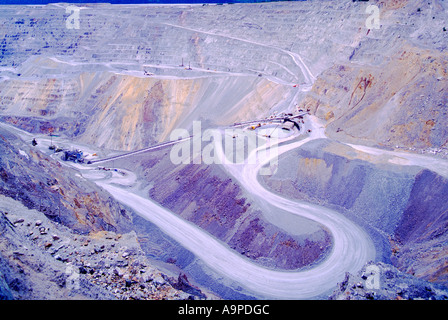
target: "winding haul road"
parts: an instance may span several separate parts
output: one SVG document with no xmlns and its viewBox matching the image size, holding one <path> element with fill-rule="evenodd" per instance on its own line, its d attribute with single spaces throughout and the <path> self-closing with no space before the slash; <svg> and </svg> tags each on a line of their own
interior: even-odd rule
<svg viewBox="0 0 448 320">
<path fill-rule="evenodd" d="M 282 271 L 265 268 L 257 264 L 233 250 L 226 244 L 215 238 L 205 231 L 150 200 L 134 193 L 130 187 L 136 184 L 138 179 L 131 171 L 123 175 L 113 172 L 107 172 L 96 170 L 91 167 L 66 162 L 82 172 L 83 177 L 93 181 L 111 193 L 117 200 L 130 207 L 137 213 L 154 224 L 194 254 L 220 277 L 224 277 L 247 289 L 251 293 L 260 298 L 287 299 L 311 299 L 330 292 L 343 279 L 346 272 L 357 273 L 366 262 L 375 258 L 375 248 L 370 238 L 366 232 L 341 214 L 327 208 L 289 199 L 273 193 L 266 189 L 259 183 L 257 178 L 260 170 L 265 164 L 270 163 L 272 157 L 258 156 L 263 150 L 263 145 L 252 152 L 248 157 L 257 157 L 258 161 L 248 161 L 244 164 L 227 164 L 223 161 L 225 167 L 254 198 L 258 197 L 276 207 L 296 215 L 310 219 L 321 224 L 331 233 L 333 242 L 332 250 L 323 262 L 312 268 L 301 271 Z M 297 148 L 314 139 L 326 138 L 323 129 L 312 116 L 310 122 L 312 133 L 304 139 L 295 141 L 294 136 L 280 140 L 279 142 L 291 141 L 287 144 L 279 146 L 272 156 L 278 156 L 283 153 Z M 223 156 L 222 144 L 216 139 L 215 149 L 218 155 Z M 30 135 L 15 129 L 25 139 L 31 139 Z M 381 151 L 371 148 L 365 152 L 375 153 Z M 222 135 L 218 129 L 215 134 Z M 409 165 L 416 163 L 409 161 Z M 361 146 L 352 146 L 361 149 Z M 39 146 L 45 149 L 43 144 Z"/>
<path fill-rule="evenodd" d="M 266 190 L 258 181 L 257 177 L 261 168 L 275 157 L 285 152 L 299 147 L 313 139 L 326 138 L 321 127 L 316 122 L 312 122 L 312 134 L 305 139 L 287 144 L 279 147 L 268 158 L 264 152 L 265 147 L 260 147 L 248 155 L 258 161 L 247 160 L 246 164 L 226 164 L 221 139 L 215 139 L 215 151 L 229 173 L 233 175 L 252 196 L 260 198 L 274 206 L 290 213 L 313 220 L 323 225 L 331 234 L 333 238 L 333 249 L 323 262 L 311 269 L 302 271 L 281 271 L 265 268 L 244 257 L 200 228 L 151 201 L 113 184 L 112 180 L 97 180 L 96 183 L 106 189 L 119 201 L 129 206 L 142 216 L 155 224 L 193 253 L 218 274 L 236 282 L 250 291 L 263 298 L 292 299 L 304 299 L 313 298 L 325 293 L 329 293 L 344 276 L 346 272 L 356 273 L 368 261 L 375 258 L 375 248 L 369 236 L 362 229 L 339 213 L 326 208 L 285 198 Z M 300 56 L 286 51 L 301 69 L 307 83 L 312 83 L 315 77 L 307 67 Z M 222 138 L 221 132 L 217 129 L 216 136 Z M 263 156 L 259 157 L 260 152 Z"/>
<path fill-rule="evenodd" d="M 251 164 L 225 164 L 226 169 L 255 197 L 259 197 L 273 205 L 288 212 L 313 220 L 321 224 L 332 233 L 333 241 L 333 247 L 328 257 L 321 263 L 312 269 L 301 271 L 281 271 L 265 268 L 244 257 L 203 230 L 150 200 L 137 195 L 126 189 L 116 185 L 117 177 L 112 180 L 106 179 L 96 179 L 96 183 L 108 191 L 119 201 L 130 207 L 142 216 L 153 223 L 193 253 L 219 275 L 234 281 L 254 294 L 262 298 L 285 299 L 310 299 L 331 291 L 338 282 L 342 281 L 346 272 L 358 272 L 364 264 L 375 257 L 375 249 L 370 238 L 362 229 L 339 213 L 323 207 L 292 200 L 277 195 L 267 190 L 259 183 L 257 178 L 260 168 L 271 160 L 268 156 L 256 163 L 247 161 Z M 287 144 L 278 148 L 278 155 L 298 147 L 314 139 L 322 138 L 321 130 L 316 127 L 313 134 L 305 139 Z M 223 156 L 222 144 L 216 143 L 216 150 L 218 155 Z M 264 147 L 260 147 L 252 152 L 250 156 L 255 157 Z"/>
<path fill-rule="evenodd" d="M 148 199 L 133 193 L 131 187 L 138 181 L 137 177 L 130 172 L 122 176 L 113 172 L 102 172 L 79 165 L 72 165 L 83 172 L 83 177 L 91 180 L 111 193 L 117 200 L 130 207 L 142 216 L 153 223 L 194 254 L 218 274 L 235 282 L 261 298 L 292 299 L 310 299 L 329 292 L 343 279 L 346 272 L 356 273 L 368 261 L 375 258 L 375 249 L 372 241 L 366 232 L 341 214 L 327 208 L 283 197 L 264 188 L 258 181 L 258 175 L 262 167 L 281 154 L 297 148 L 314 139 L 326 138 L 318 123 L 311 119 L 312 132 L 307 138 L 276 147 L 276 152 L 271 156 L 262 155 L 264 147 L 254 150 L 248 157 L 262 161 L 248 161 L 248 164 L 231 164 L 221 161 L 228 172 L 255 198 L 259 198 L 275 207 L 296 215 L 318 222 L 332 234 L 333 248 L 324 261 L 310 269 L 299 271 L 282 271 L 265 268 L 244 257 L 200 228 Z M 403 165 L 417 165 L 430 168 L 448 177 L 448 162 L 438 160 L 428 161 L 429 157 L 387 151 L 355 145 L 349 145 L 358 150 L 372 154 L 386 154 L 391 156 L 391 162 Z M 254 41 L 168 23 L 162 23 L 168 26 L 244 42 L 279 51 L 290 56 L 296 65 L 301 69 L 305 83 L 301 90 L 308 90 L 316 78 L 300 56 L 296 53 Z M 223 144 L 215 143 L 215 149 L 219 157 L 224 158 Z M 99 161 L 105 161 L 148 151 L 153 147 L 147 149 Z M 266 76 L 272 81 L 284 84 L 293 84 L 272 76 Z M 291 75 L 295 75 L 295 70 L 291 70 L 283 65 L 279 65 Z M 217 130 L 215 135 L 220 136 L 221 132 Z M 29 138 L 27 134 L 21 133 L 24 137 Z M 296 76 L 295 81 L 302 80 Z M 172 66 L 162 66 L 166 68 L 172 68 Z"/>
<path fill-rule="evenodd" d="M 273 193 L 263 187 L 257 179 L 260 169 L 271 161 L 273 157 L 257 156 L 263 151 L 261 146 L 249 155 L 261 161 L 248 160 L 246 164 L 231 164 L 221 161 L 229 173 L 234 176 L 253 197 L 257 197 L 276 207 L 296 215 L 310 219 L 323 225 L 332 235 L 333 247 L 326 259 L 313 268 L 302 271 L 281 271 L 265 268 L 244 257 L 203 230 L 150 200 L 133 193 L 130 187 L 136 184 L 138 179 L 131 171 L 123 175 L 113 172 L 98 171 L 86 166 L 70 164 L 82 172 L 82 176 L 95 182 L 108 191 L 119 201 L 134 209 L 138 214 L 157 225 L 158 227 L 193 253 L 219 275 L 235 282 L 260 298 L 289 299 L 310 299 L 330 292 L 342 280 L 346 272 L 356 273 L 365 263 L 375 257 L 375 249 L 371 240 L 364 230 L 339 213 L 323 207 L 289 199 Z M 404 165 L 417 165 L 437 172 L 443 176 L 448 177 L 448 162 L 443 160 L 421 155 L 393 151 L 389 151 L 357 145 L 349 145 L 357 150 L 375 155 L 390 155 L 389 162 Z M 314 117 L 310 117 L 305 128 L 313 130 L 309 136 L 301 140 L 294 140 L 294 135 L 278 142 L 290 142 L 279 146 L 272 156 L 278 156 L 286 152 L 297 148 L 314 139 L 326 138 L 323 128 Z M 26 141 L 33 139 L 31 134 L 0 122 L 3 127 L 16 133 Z M 221 143 L 215 143 L 215 149 L 219 157 L 224 157 Z M 45 151 L 49 143 L 43 136 L 40 140 L 47 142 L 39 145 Z M 217 137 L 222 131 L 216 130 Z"/>
</svg>

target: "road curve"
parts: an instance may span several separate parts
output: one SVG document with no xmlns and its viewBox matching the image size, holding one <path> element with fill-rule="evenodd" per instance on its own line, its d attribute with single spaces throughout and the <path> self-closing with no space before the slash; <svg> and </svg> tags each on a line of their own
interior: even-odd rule
<svg viewBox="0 0 448 320">
<path fill-rule="evenodd" d="M 374 258 L 375 252 L 374 247 L 368 236 L 363 230 L 340 214 L 326 208 L 284 198 L 265 189 L 259 183 L 257 179 L 258 172 L 262 165 L 271 159 L 266 159 L 255 165 L 224 165 L 254 197 L 259 196 L 273 205 L 289 212 L 317 221 L 323 225 L 331 232 L 333 239 L 333 246 L 332 251 L 322 263 L 311 269 L 297 272 L 293 271 L 278 271 L 262 267 L 231 249 L 228 245 L 214 238 L 210 234 L 150 200 L 134 194 L 128 187 L 136 182 L 136 178 L 129 172 L 123 175 L 95 170 L 93 168 L 67 162 L 62 162 L 80 170 L 85 178 L 93 181 L 107 190 L 119 201 L 134 209 L 139 214 L 155 224 L 161 229 L 193 253 L 219 275 L 235 281 L 261 298 L 288 299 L 308 299 L 316 297 L 333 289 L 337 283 L 343 280 L 345 272 L 356 272 L 369 260 Z M 278 148 L 278 155 L 298 147 L 313 139 L 326 138 L 324 132 L 315 122 L 311 121 L 312 134 L 305 139 L 282 146 Z M 31 135 L 20 132 L 24 138 L 30 138 Z M 219 152 L 223 152 L 219 148 L 215 148 Z M 252 156 L 260 150 L 255 150 Z"/>
<path fill-rule="evenodd" d="M 312 206 L 299 208 L 306 217 L 316 215 L 323 219 L 329 219 L 326 223 L 332 233 L 335 240 L 333 251 L 327 259 L 321 264 L 312 269 L 298 272 L 280 271 L 265 268 L 253 262 L 234 251 L 226 245 L 198 227 L 172 213 L 155 203 L 132 193 L 122 188 L 103 182 L 96 182 L 108 191 L 119 201 L 129 206 L 138 213 L 153 223 L 193 253 L 213 270 L 219 274 L 234 281 L 263 298 L 286 299 L 307 299 L 315 297 L 334 288 L 338 281 L 342 281 L 346 271 L 358 271 L 371 256 L 374 251 L 372 246 L 367 241 L 359 241 L 359 235 L 364 233 L 357 226 L 338 216 L 334 216 L 331 212 L 325 212 Z M 291 204 L 287 201 L 282 204 L 289 209 Z"/>
<path fill-rule="evenodd" d="M 265 268 L 257 264 L 231 249 L 224 243 L 214 238 L 210 234 L 150 200 L 139 196 L 106 180 L 95 182 L 111 193 L 119 201 L 127 205 L 157 226 L 193 253 L 218 274 L 236 282 L 240 285 L 261 298 L 284 299 L 310 299 L 329 292 L 344 278 L 345 272 L 356 272 L 368 261 L 375 257 L 375 251 L 372 241 L 362 229 L 339 213 L 323 207 L 291 200 L 275 194 L 263 188 L 257 180 L 258 170 L 270 159 L 266 158 L 263 162 L 253 165 L 225 165 L 230 173 L 234 175 L 249 192 L 255 196 L 259 196 L 273 205 L 291 213 L 319 222 L 332 233 L 333 241 L 333 249 L 323 262 L 311 269 L 300 271 L 282 271 Z M 311 140 L 320 137 L 318 132 L 313 136 L 278 148 L 279 154 L 298 147 Z M 223 152 L 218 147 L 217 153 Z M 252 156 L 260 150 L 255 150 Z"/>
</svg>

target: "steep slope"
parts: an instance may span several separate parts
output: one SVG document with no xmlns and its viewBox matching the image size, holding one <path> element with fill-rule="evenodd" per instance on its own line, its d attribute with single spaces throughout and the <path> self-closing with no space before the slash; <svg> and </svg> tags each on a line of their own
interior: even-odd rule
<svg viewBox="0 0 448 320">
<path fill-rule="evenodd" d="M 262 78 L 250 76 L 219 76 L 177 79 L 168 79 L 153 77 L 140 77 L 104 71 L 94 73 L 81 71 L 79 75 L 61 79 L 55 75 L 41 80 L 28 80 L 16 79 L 0 83 L 0 94 L 2 98 L 0 105 L 3 120 L 30 132 L 63 134 L 80 142 L 84 142 L 100 147 L 119 150 L 135 150 L 168 140 L 172 130 L 176 128 L 189 128 L 193 120 L 201 120 L 209 125 L 230 124 L 238 120 L 259 117 L 267 114 L 271 108 L 285 103 L 292 94 L 291 88 L 274 83 Z M 33 62 L 35 73 L 42 74 L 42 69 L 35 67 L 49 61 L 37 58 Z M 55 72 L 64 66 L 55 62 L 52 67 Z"/>
<path fill-rule="evenodd" d="M 447 243 L 448 239 L 448 209 L 447 205 L 448 187 L 448 180 L 430 171 L 426 170 L 421 172 L 416 176 L 410 196 L 409 201 L 404 211 L 400 222 L 395 231 L 393 256 L 392 260 L 397 267 L 401 270 L 432 282 L 448 285 Z"/>
<path fill-rule="evenodd" d="M 273 176 L 261 176 L 262 181 L 271 189 L 283 195 L 328 206 L 342 212 L 366 228 L 376 243 L 379 256 L 386 262 L 391 262 L 400 270 L 439 284 L 448 285 L 446 274 L 446 248 L 448 232 L 447 217 L 447 180 L 435 172 L 416 166 L 403 166 L 392 164 L 389 156 L 369 155 L 335 141 L 321 139 L 307 144 L 301 149 L 281 156 L 279 160 L 279 169 Z"/>
<path fill-rule="evenodd" d="M 99 149 L 136 150 L 167 139 L 174 128 L 190 129 L 194 120 L 201 120 L 203 128 L 266 116 L 274 112 L 292 112 L 297 109 L 307 109 L 325 122 L 326 133 L 333 141 L 316 141 L 282 157 L 278 173 L 262 178 L 267 186 L 285 196 L 335 208 L 365 227 L 375 237 L 379 259 L 390 260 L 403 270 L 436 282 L 446 283 L 446 179 L 436 173 L 399 165 L 403 159 L 369 155 L 339 143 L 344 142 L 448 156 L 448 127 L 446 110 L 448 19 L 445 1 L 323 1 L 315 1 L 209 6 L 140 6 L 82 5 L 79 29 L 67 29 L 65 3 L 42 6 L 5 6 L 0 14 L 0 120 L 37 134 L 56 133 L 64 138 Z M 217 166 L 172 164 L 165 151 L 135 159 L 116 161 L 113 165 L 131 169 L 142 179 L 142 193 L 215 236 L 240 253 L 265 266 L 289 269 L 301 268 L 323 259 L 331 246 L 331 235 L 315 223 L 304 223 L 308 230 L 291 231 L 298 223 L 289 229 L 274 219 L 272 208 L 262 206 Z M 55 161 L 19 143 L 8 133 L 1 130 L 0 193 L 17 200 L 82 233 L 100 230 L 116 230 L 129 221 L 128 213 L 104 191 L 76 176 L 77 172 L 63 168 Z M 366 6 L 376 4 L 380 11 L 380 29 L 368 29 Z"/>
<path fill-rule="evenodd" d="M 321 73 L 307 96 L 301 103 L 301 107 L 310 108 L 312 113 L 327 121 L 327 134 L 335 139 L 385 147 L 398 148 L 447 156 L 447 112 L 445 108 L 448 97 L 446 92 L 448 59 L 446 48 L 448 37 L 445 24 L 448 14 L 442 1 L 379 1 L 380 17 L 380 28 L 369 30 L 361 27 L 351 52 L 343 59 L 334 60 L 332 65 Z"/>
<path fill-rule="evenodd" d="M 374 1 L 380 12 L 380 29 L 367 29 L 366 3 L 357 2 L 308 1 L 297 3 L 239 4 L 220 6 L 153 6 L 143 7 L 99 5 L 81 7 L 80 29 L 66 29 L 64 5 L 19 8 L 6 5 L 0 17 L 4 27 L 1 32 L 0 113 L 15 118 L 7 120 L 27 128 L 43 132 L 54 129 L 109 148 L 129 150 L 167 139 L 169 131 L 176 127 L 188 127 L 192 119 L 208 120 L 220 124 L 267 114 L 273 110 L 290 110 L 296 104 L 329 121 L 328 134 L 337 139 L 354 140 L 360 139 L 369 144 L 446 153 L 446 113 L 443 108 L 446 100 L 447 37 L 446 26 L 447 12 L 442 1 Z M 303 101 L 304 93 L 314 81 L 314 87 Z M 110 126 L 117 128 L 115 135 L 107 130 Z M 146 78 L 153 73 L 157 80 Z M 133 30 L 138 24 L 141 31 Z M 151 122 L 155 116 L 159 123 Z"/>
<path fill-rule="evenodd" d="M 143 251 L 134 232 L 123 234 L 107 231 L 92 232 L 88 235 L 79 235 L 72 230 L 50 220 L 42 213 L 34 209 L 30 210 L 17 201 L 0 195 L 0 270 L 0 299 L 38 300 L 83 299 L 101 300 L 148 299 L 202 299 L 207 298 L 200 290 L 190 284 L 186 276 L 182 274 L 177 278 L 170 276 L 153 267 Z"/>
<path fill-rule="evenodd" d="M 92 231 L 106 230 L 117 231 L 129 223 L 130 216 L 122 206 L 94 184 L 84 179 L 74 170 L 63 166 L 56 161 L 36 150 L 31 145 L 25 145 L 19 138 L 0 127 L 0 194 L 18 200 L 28 208 L 38 210 L 54 221 L 65 225 L 81 233 L 88 233 Z"/>
<path fill-rule="evenodd" d="M 331 249 L 331 235 L 320 224 L 304 219 L 291 219 L 289 228 L 281 224 L 274 208 L 264 207 L 242 188 L 238 182 L 227 175 L 219 165 L 192 164 L 178 165 L 173 164 L 169 157 L 169 149 L 162 150 L 114 161 L 116 166 L 131 170 L 141 177 L 138 192 L 154 200 L 159 204 L 207 231 L 212 235 L 228 244 L 231 248 L 262 265 L 274 268 L 290 270 L 299 269 L 314 264 L 325 257 Z"/>
<path fill-rule="evenodd" d="M 349 141 L 361 141 L 366 144 L 413 150 L 423 150 L 436 149 L 447 156 L 447 136 L 448 118 L 445 104 L 448 99 L 446 90 L 447 80 L 448 57 L 444 54 L 428 50 L 424 50 L 403 44 L 400 51 L 390 57 L 390 61 L 379 66 L 369 66 L 348 63 L 337 65 L 325 71 L 315 83 L 312 90 L 302 103 L 314 114 L 327 121 L 327 134 L 335 139 Z"/>
<path fill-rule="evenodd" d="M 0 299 L 185 299 L 206 298 L 200 289 L 190 284 L 185 273 L 176 274 L 176 268 L 156 267 L 160 261 L 174 261 L 183 257 L 188 262 L 189 253 L 159 231 L 155 225 L 140 222 L 138 228 L 134 227 L 133 212 L 119 203 L 109 194 L 92 182 L 87 180 L 75 169 L 61 164 L 21 139 L 3 127 L 0 127 L 0 245 Z M 141 228 L 150 230 L 150 235 L 137 233 L 132 230 Z M 165 250 L 154 259 L 151 255 L 159 250 Z"/>
<path fill-rule="evenodd" d="M 344 279 L 329 298 L 331 300 L 429 300 L 446 300 L 448 297 L 448 292 L 445 287 L 432 283 L 423 280 L 401 272 L 393 266 L 383 263 L 374 263 L 370 262 L 363 267 L 358 274 L 353 274 L 347 273 Z M 375 275 L 382 275 L 377 279 L 372 281 L 378 281 L 379 287 L 369 287 L 363 282 Z"/>
</svg>

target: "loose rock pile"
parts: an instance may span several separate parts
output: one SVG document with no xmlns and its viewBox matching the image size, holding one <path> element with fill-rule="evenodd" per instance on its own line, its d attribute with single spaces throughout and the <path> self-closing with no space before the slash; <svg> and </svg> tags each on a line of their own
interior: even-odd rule
<svg viewBox="0 0 448 320">
<path fill-rule="evenodd" d="M 169 299 L 173 300 L 192 299 L 205 299 L 206 297 L 201 291 L 190 284 L 186 276 L 182 274 L 177 279 L 166 275 L 151 266 L 140 246 L 135 231 L 125 234 L 103 231 L 88 235 L 75 234 L 69 229 L 51 221 L 38 211 L 26 209 L 16 201 L 2 197 L 0 203 L 0 229 L 2 236 L 0 243 L 0 258 L 5 265 L 0 271 L 0 279 L 4 280 L 0 293 L 4 298 L 33 299 L 74 299 L 81 298 L 108 299 Z M 21 282 L 19 287 L 13 285 Z"/>
<path fill-rule="evenodd" d="M 448 299 L 448 289 L 401 272 L 393 266 L 381 262 L 377 263 L 369 262 L 364 267 L 356 276 L 346 272 L 345 280 L 338 284 L 338 287 L 329 298 L 331 300 L 416 300 L 444 300 Z"/>
</svg>

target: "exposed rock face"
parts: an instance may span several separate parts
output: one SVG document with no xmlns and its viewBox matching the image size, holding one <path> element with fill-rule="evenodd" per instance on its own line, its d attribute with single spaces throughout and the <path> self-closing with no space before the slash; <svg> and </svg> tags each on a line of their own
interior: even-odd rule
<svg viewBox="0 0 448 320">
<path fill-rule="evenodd" d="M 21 140 L 5 130 L 0 128 L 0 194 L 21 201 L 27 208 L 38 210 L 54 221 L 61 223 L 81 233 L 104 230 L 117 231 L 129 223 L 129 215 L 123 207 L 106 193 L 94 184 L 76 175 L 76 171 L 67 167 L 63 167 L 55 160 L 44 155 L 30 145 L 24 145 Z"/>
<path fill-rule="evenodd" d="M 65 227 L 48 219 L 40 212 L 28 209 L 18 202 L 0 195 L 0 231 L 2 235 L 0 239 L 0 299 L 36 299 L 40 300 L 57 299 L 94 299 L 98 300 L 129 299 L 202 299 L 207 298 L 199 289 L 189 283 L 185 275 L 179 275 L 178 279 L 163 273 L 151 266 L 139 244 L 135 232 L 120 234 L 110 231 L 93 232 L 88 235 L 80 235 Z"/>
<path fill-rule="evenodd" d="M 307 144 L 299 150 L 280 156 L 279 169 L 277 173 L 271 176 L 263 176 L 262 178 L 269 187 L 278 192 L 299 199 L 319 203 L 345 211 L 367 224 L 380 229 L 388 233 L 392 233 L 397 225 L 407 203 L 415 175 L 420 169 L 382 164 L 364 160 L 351 148 L 330 140 L 317 140 Z"/>
<path fill-rule="evenodd" d="M 446 300 L 448 297 L 448 292 L 445 288 L 411 276 L 401 272 L 393 266 L 383 263 L 367 263 L 364 267 L 358 274 L 354 275 L 347 273 L 345 278 L 329 298 L 330 300 L 400 300 L 404 299 L 409 300 L 416 300 L 420 299 L 429 300 Z"/>
<path fill-rule="evenodd" d="M 0 83 L 0 112 L 3 120 L 29 132 L 62 134 L 74 140 L 87 143 L 98 147 L 119 150 L 135 150 L 150 146 L 156 143 L 169 140 L 171 131 L 176 128 L 190 128 L 192 120 L 201 120 L 210 124 L 232 123 L 246 117 L 254 117 L 264 109 L 269 109 L 270 105 L 283 99 L 290 89 L 257 77 L 233 77 L 223 76 L 211 78 L 185 79 L 160 79 L 116 74 L 109 72 L 88 73 L 81 70 L 79 75 L 69 79 L 54 78 L 34 81 L 18 79 Z M 31 100 L 22 97 L 36 97 Z M 229 112 L 220 112 L 228 108 Z M 58 70 L 58 63 L 53 70 Z"/>
<path fill-rule="evenodd" d="M 417 175 L 410 195 L 409 201 L 403 213 L 401 221 L 395 231 L 395 247 L 392 260 L 397 267 L 401 270 L 432 282 L 448 285 L 447 247 L 448 225 L 448 180 L 428 170 L 424 170 Z"/>
<path fill-rule="evenodd" d="M 148 7 L 85 5 L 81 11 L 80 29 L 67 29 L 65 5 L 56 4 L 40 7 L 5 6 L 0 13 L 0 120 L 34 133 L 58 133 L 72 140 L 108 149 L 135 150 L 167 139 L 174 128 L 190 129 L 193 120 L 201 120 L 205 126 L 231 124 L 236 121 L 262 117 L 274 111 L 292 111 L 295 107 L 307 109 L 326 122 L 326 134 L 332 139 L 383 147 L 400 148 L 448 156 L 447 77 L 447 4 L 442 1 L 396 1 L 370 1 L 380 8 L 380 29 L 366 29 L 366 4 L 361 1 L 308 1 L 245 5 Z M 446 180 L 431 172 L 391 165 L 382 159 L 361 154 L 334 142 L 316 142 L 282 157 L 278 174 L 263 179 L 267 186 L 283 195 L 336 208 L 370 229 L 384 243 L 390 240 L 393 254 L 390 260 L 402 270 L 435 282 L 446 284 Z M 261 207 L 217 167 L 200 165 L 171 166 L 166 155 L 156 154 L 153 158 L 129 165 L 145 179 L 145 193 L 174 212 L 203 228 L 239 252 L 264 265 L 286 269 L 300 268 L 322 259 L 330 248 L 330 235 L 316 224 L 308 234 L 290 234 L 267 219 Z M 83 234 L 99 231 L 118 232 L 129 223 L 129 212 L 93 184 L 78 178 L 73 170 L 62 168 L 56 161 L 20 144 L 7 131 L 0 130 L 0 193 L 44 214 L 52 220 Z M 27 279 L 0 277 L 0 296 L 41 297 L 27 292 Z M 2 274 L 16 274 L 7 264 L 18 256 L 9 254 L 1 258 Z M 182 276 L 168 281 L 172 286 L 193 291 Z M 54 238 L 38 244 L 46 250 L 54 250 Z M 105 270 L 80 265 L 87 276 Z M 50 291 L 64 283 L 64 277 L 58 274 Z M 106 286 L 118 275 L 105 272 Z M 379 253 L 385 261 L 390 254 L 388 246 Z M 90 297 L 109 297 L 109 292 L 99 291 Z M 135 286 L 133 279 L 122 279 L 125 287 Z"/>
<path fill-rule="evenodd" d="M 121 150 L 129 150 L 167 139 L 169 132 L 176 127 L 188 127 L 193 119 L 203 118 L 220 124 L 268 113 L 270 109 L 291 109 L 296 103 L 328 121 L 328 134 L 338 139 L 351 140 L 361 139 L 370 144 L 428 151 L 434 149 L 447 154 L 447 114 L 443 107 L 447 97 L 447 59 L 446 4 L 442 1 L 372 1 L 380 10 L 380 29 L 367 29 L 366 3 L 358 2 L 307 1 L 298 3 L 236 4 L 227 6 L 143 7 L 100 5 L 83 7 L 79 30 L 67 29 L 65 7 L 58 5 L 19 8 L 5 5 L 0 17 L 3 26 L 0 61 L 2 81 L 0 85 L 0 112 L 6 120 L 38 132 L 58 131 L 98 145 Z M 314 83 L 312 90 L 307 94 L 297 89 Z M 219 112 L 208 113 L 209 108 Z"/>
<path fill-rule="evenodd" d="M 361 66 L 350 64 L 338 64 L 324 71 L 314 85 L 312 90 L 302 103 L 316 115 L 328 121 L 326 134 L 339 140 L 352 141 L 361 140 L 365 143 L 382 146 L 404 148 L 413 150 L 428 151 L 432 149 L 440 150 L 443 154 L 447 154 L 447 112 L 444 107 L 448 97 L 446 92 L 448 59 L 445 54 L 434 51 L 418 49 L 405 44 L 386 62 L 379 66 Z"/>
<path fill-rule="evenodd" d="M 139 176 L 144 177 L 142 189 L 147 190 L 149 197 L 168 209 L 199 226 L 227 244 L 238 252 L 266 266 L 289 270 L 301 268 L 312 264 L 325 257 L 331 248 L 331 235 L 318 224 L 310 222 L 309 232 L 302 234 L 292 234 L 275 225 L 264 216 L 262 212 L 269 209 L 262 208 L 248 195 L 244 192 L 238 183 L 231 178 L 217 165 L 190 164 L 184 165 L 174 165 L 169 158 L 167 150 L 153 152 L 149 161 L 147 155 L 135 157 L 131 160 L 117 160 L 116 164 L 127 169 L 138 168 Z"/>
<path fill-rule="evenodd" d="M 447 213 L 447 179 L 434 172 L 416 167 L 406 167 L 390 164 L 387 158 L 376 157 L 360 153 L 350 147 L 328 140 L 317 140 L 306 145 L 300 150 L 280 156 L 278 172 L 272 176 L 262 176 L 263 180 L 272 190 L 297 199 L 315 202 L 334 208 L 346 214 L 368 228 L 374 228 L 380 232 L 371 235 L 377 241 L 382 238 L 384 242 L 391 241 L 392 253 L 391 262 L 401 270 L 436 283 L 447 285 L 446 270 L 446 238 L 448 234 Z M 385 248 L 384 259 L 388 260 L 389 250 Z"/>
<path fill-rule="evenodd" d="M 109 5 L 87 6 L 82 11 L 79 31 L 66 28 L 64 7 L 51 5 L 42 8 L 5 6 L 0 18 L 4 26 L 1 57 L 0 112 L 7 120 L 25 128 L 43 132 L 51 130 L 113 149 L 130 150 L 165 140 L 174 127 L 189 127 L 191 120 L 202 118 L 220 124 L 267 114 L 270 110 L 291 108 L 297 103 L 329 121 L 328 133 L 340 139 L 361 139 L 373 144 L 424 150 L 434 148 L 446 151 L 446 112 L 442 107 L 447 98 L 445 90 L 447 61 L 445 50 L 447 33 L 443 31 L 446 11 L 442 2 L 376 1 L 380 11 L 380 29 L 367 30 L 366 4 L 355 2 L 312 1 L 305 3 L 283 3 L 193 7 L 114 7 Z M 305 99 L 300 87 L 309 85 L 317 79 Z M 138 24 L 142 31 L 130 31 Z M 188 62 L 194 70 L 185 70 Z M 110 19 L 112 13 L 121 19 Z"/>
<path fill-rule="evenodd" d="M 445 107 L 448 98 L 446 90 L 448 58 L 446 48 L 448 34 L 443 30 L 447 15 L 446 6 L 443 2 L 405 1 L 377 1 L 380 11 L 380 29 L 359 28 L 359 37 L 354 38 L 351 53 L 344 58 L 336 61 L 319 75 L 307 97 L 301 103 L 301 107 L 310 108 L 312 113 L 327 121 L 327 135 L 341 141 L 361 141 L 365 144 L 407 149 L 414 151 L 436 153 L 448 156 L 447 135 L 447 111 Z"/>
</svg>

